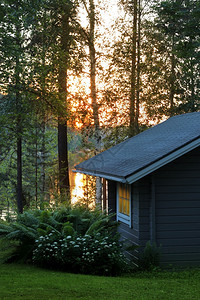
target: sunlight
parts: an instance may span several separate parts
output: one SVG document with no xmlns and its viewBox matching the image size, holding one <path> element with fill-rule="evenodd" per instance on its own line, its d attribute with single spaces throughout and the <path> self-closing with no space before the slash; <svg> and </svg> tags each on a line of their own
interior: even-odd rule
<svg viewBox="0 0 200 300">
<path fill-rule="evenodd" d="M 74 174 L 75 178 L 74 181 L 75 181 L 73 190 L 72 191 L 71 203 L 74 204 L 80 199 L 84 197 L 84 175 L 80 173 L 76 173 Z"/>
<path fill-rule="evenodd" d="M 85 205 L 89 208 L 93 209 L 95 207 L 96 191 L 96 179 L 95 177 L 83 174 L 71 172 L 71 204 L 75 204 L 79 203 Z"/>
</svg>

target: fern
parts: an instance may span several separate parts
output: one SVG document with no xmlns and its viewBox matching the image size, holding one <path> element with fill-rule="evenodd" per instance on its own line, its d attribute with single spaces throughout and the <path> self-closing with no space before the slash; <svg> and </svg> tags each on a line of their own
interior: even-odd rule
<svg viewBox="0 0 200 300">
<path fill-rule="evenodd" d="M 11 230 L 13 230 L 11 226 L 6 224 L 0 224 L 0 237 L 2 237 L 6 235 L 11 232 L 13 231 Z"/>
<path fill-rule="evenodd" d="M 13 231 L 7 234 L 6 237 L 11 240 L 17 240 L 21 241 L 25 239 L 28 240 L 35 240 L 37 237 L 37 230 L 29 227 L 27 227 L 22 224 L 14 223 L 16 224 L 12 224 Z"/>
<path fill-rule="evenodd" d="M 27 211 L 22 214 L 18 215 L 17 220 L 17 222 L 24 225 L 28 227 L 38 227 L 39 223 L 38 216 L 36 216 L 34 211 Z"/>
<path fill-rule="evenodd" d="M 47 223 L 41 223 L 40 225 L 40 229 L 39 227 L 38 230 L 41 229 L 43 229 L 46 234 L 47 234 L 52 231 L 56 232 L 59 236 L 61 233 L 61 232 L 54 227 Z"/>
<path fill-rule="evenodd" d="M 96 222 L 92 223 L 86 232 L 86 234 L 90 235 L 94 233 L 101 232 L 105 227 L 106 226 L 102 226 L 102 220 L 97 220 Z"/>
<path fill-rule="evenodd" d="M 117 223 L 114 221 L 112 221 L 112 216 L 114 215 L 106 215 L 99 213 L 96 220 L 92 219 L 91 224 L 87 231 L 86 230 L 86 234 L 101 233 L 105 232 L 104 233 L 104 235 L 108 235 L 108 236 L 113 233 L 113 229 L 114 230 L 116 231 Z"/>
<path fill-rule="evenodd" d="M 5 223 L 7 222 L 0 223 L 0 237 L 4 238 L 9 241 L 13 241 L 17 243 L 17 247 L 13 247 L 12 259 L 23 260 L 25 261 L 30 259 L 32 255 L 36 240 L 41 236 L 50 235 L 48 234 L 53 232 L 58 238 L 64 236 L 73 236 L 77 235 L 84 236 L 85 234 L 92 235 L 99 233 L 103 236 L 112 236 L 116 231 L 116 222 L 112 220 L 112 215 L 103 214 L 98 210 L 90 211 L 89 209 L 79 205 L 74 207 L 68 205 L 66 208 L 62 207 L 54 211 L 52 210 L 29 210 L 18 216 L 15 222 Z"/>
</svg>

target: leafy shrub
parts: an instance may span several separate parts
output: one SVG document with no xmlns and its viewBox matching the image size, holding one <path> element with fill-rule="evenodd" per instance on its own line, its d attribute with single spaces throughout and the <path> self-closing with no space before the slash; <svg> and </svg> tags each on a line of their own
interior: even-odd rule
<svg viewBox="0 0 200 300">
<path fill-rule="evenodd" d="M 139 263 L 139 267 L 140 269 L 150 271 L 157 267 L 159 267 L 160 261 L 160 251 L 161 251 L 160 247 L 157 246 L 156 243 L 151 244 L 150 241 L 148 241 L 145 248 L 143 252 L 140 256 Z"/>
<path fill-rule="evenodd" d="M 59 223 L 63 225 L 67 222 L 69 222 L 77 233 L 83 235 L 88 233 L 92 231 L 93 232 L 99 232 L 103 233 L 103 231 L 105 235 L 111 235 L 109 234 L 115 230 L 116 230 L 117 223 L 115 221 L 111 221 L 111 215 L 108 216 L 98 210 L 91 210 L 85 206 L 77 205 L 75 206 L 62 207 L 56 210 L 52 213 L 52 217 Z"/>
<path fill-rule="evenodd" d="M 37 230 L 37 226 L 32 225 L 32 227 L 27 226 L 18 222 L 11 222 L 9 223 L 5 222 L 0 224 L 0 236 L 1 240 L 3 240 L 13 242 L 12 245 L 13 245 L 12 250 L 7 256 L 5 256 L 4 260 L 7 261 L 25 261 L 31 258 L 33 249 L 34 247 L 35 239 L 37 238 L 38 234 Z"/>
<path fill-rule="evenodd" d="M 126 266 L 125 258 L 122 253 L 121 246 L 116 237 L 110 238 L 103 236 L 99 233 L 94 234 L 92 237 L 91 235 L 77 236 L 79 235 L 63 237 L 59 236 L 54 231 L 45 236 L 41 236 L 36 242 L 36 247 L 33 253 L 33 262 L 37 265 L 65 270 L 72 272 L 105 275 L 117 275 L 124 271 Z"/>
<path fill-rule="evenodd" d="M 18 243 L 14 241 L 5 240 L 1 240 L 0 238 L 0 264 L 4 262 L 9 258 L 7 257 L 12 257 L 14 249 L 15 251 Z"/>
<path fill-rule="evenodd" d="M 4 222 L 0 224 L 0 238 L 15 242 L 14 243 L 12 254 L 9 253 L 8 260 L 28 262 L 32 261 L 42 266 L 64 269 L 69 271 L 96 274 L 119 274 L 122 270 L 125 262 L 121 252 L 121 246 L 118 240 L 119 236 L 116 234 L 117 222 L 112 220 L 112 215 L 106 215 L 97 210 L 92 211 L 82 206 L 77 206 L 73 207 L 69 206 L 59 208 L 55 210 L 37 210 L 27 211 L 17 217 L 17 219 L 9 222 Z"/>
</svg>

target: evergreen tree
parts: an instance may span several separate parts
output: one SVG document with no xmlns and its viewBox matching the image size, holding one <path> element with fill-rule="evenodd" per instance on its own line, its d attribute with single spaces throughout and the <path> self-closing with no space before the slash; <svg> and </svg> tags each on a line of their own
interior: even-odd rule
<svg viewBox="0 0 200 300">
<path fill-rule="evenodd" d="M 129 128 L 130 126 L 129 133 L 130 137 L 138 133 L 139 131 L 139 126 L 138 122 L 139 116 L 140 89 L 140 55 L 141 23 L 141 0 L 120 0 L 124 8 L 128 13 L 132 19 L 131 34 L 131 61 L 130 84 L 130 97 Z"/>
<path fill-rule="evenodd" d="M 32 34 L 32 43 L 34 48 L 36 72 L 33 72 L 33 76 L 35 84 L 38 88 L 40 101 L 45 105 L 58 120 L 58 153 L 59 175 L 59 185 L 60 193 L 67 196 L 68 199 L 70 194 L 69 177 L 68 155 L 67 136 L 67 121 L 70 116 L 68 98 L 68 74 L 74 63 L 74 50 L 76 47 L 76 41 L 75 37 L 76 33 L 76 1 L 62 0 L 53 1 L 49 0 L 43 0 L 41 6 L 38 11 L 38 17 L 36 26 Z"/>
<path fill-rule="evenodd" d="M 169 78 L 170 88 L 170 93 L 169 95 L 170 99 L 171 113 L 194 111 L 198 109 L 199 105 L 199 64 L 200 26 L 199 27 L 200 20 L 200 13 L 199 15 L 200 4 L 200 0 L 188 1 L 169 0 L 171 1 L 162 1 L 159 6 L 156 3 L 155 10 L 158 15 L 155 21 L 157 26 L 164 35 L 166 40 L 170 41 L 171 50 L 170 48 L 171 74 Z M 177 87 L 176 89 L 175 82 L 177 82 Z"/>
<path fill-rule="evenodd" d="M 2 11 L 0 23 L 0 50 L 1 58 L 0 62 L 1 70 L 0 84 L 3 92 L 7 94 L 7 99 L 9 96 L 10 102 L 12 99 L 12 110 L 14 125 L 13 131 L 14 133 L 13 138 L 16 139 L 17 165 L 17 178 L 16 182 L 17 196 L 17 205 L 19 214 L 23 212 L 23 199 L 22 176 L 22 146 L 23 130 L 26 122 L 25 111 L 27 106 L 26 104 L 28 100 L 28 94 L 22 92 L 22 87 L 27 86 L 29 78 L 29 72 L 28 68 L 30 59 L 27 51 L 28 47 L 28 41 L 27 39 L 28 33 L 31 27 L 32 14 L 34 15 L 33 11 L 30 7 L 29 1 L 22 0 L 14 1 L 2 1 L 1 6 L 1 11 Z"/>
</svg>

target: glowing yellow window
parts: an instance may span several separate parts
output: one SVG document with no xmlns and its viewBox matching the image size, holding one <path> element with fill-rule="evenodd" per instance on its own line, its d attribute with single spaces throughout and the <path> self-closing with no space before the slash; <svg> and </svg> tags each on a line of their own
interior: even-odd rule
<svg viewBox="0 0 200 300">
<path fill-rule="evenodd" d="M 130 187 L 129 185 L 120 183 L 118 187 L 118 213 L 123 214 L 127 216 L 131 215 L 130 214 Z"/>
</svg>

